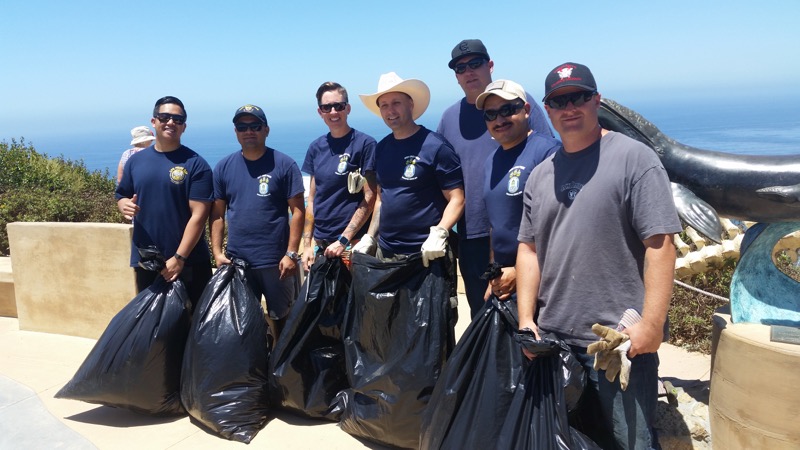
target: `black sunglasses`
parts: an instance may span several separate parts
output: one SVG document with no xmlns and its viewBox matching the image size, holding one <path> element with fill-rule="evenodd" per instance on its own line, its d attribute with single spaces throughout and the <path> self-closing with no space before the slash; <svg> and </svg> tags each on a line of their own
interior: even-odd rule
<svg viewBox="0 0 800 450">
<path fill-rule="evenodd" d="M 567 107 L 568 103 L 572 103 L 575 107 L 579 107 L 590 100 L 598 92 L 594 91 L 578 91 L 553 97 L 545 101 L 548 106 L 553 109 L 561 110 Z"/>
<path fill-rule="evenodd" d="M 477 57 L 465 63 L 459 63 L 454 66 L 454 70 L 456 74 L 461 74 L 465 73 L 468 67 L 473 70 L 477 69 L 483 65 L 487 60 L 482 57 Z"/>
<path fill-rule="evenodd" d="M 186 117 L 182 115 L 171 114 L 167 113 L 159 113 L 153 116 L 162 123 L 166 124 L 171 120 L 178 125 L 184 124 L 186 120 Z"/>
<path fill-rule="evenodd" d="M 346 107 L 347 103 L 345 102 L 334 102 L 336 103 L 320 104 L 319 106 L 320 110 L 326 113 L 330 113 L 332 109 L 339 112 L 344 110 Z"/>
<path fill-rule="evenodd" d="M 513 115 L 517 113 L 520 109 L 524 107 L 524 103 L 518 102 L 513 103 L 507 103 L 495 110 L 487 109 L 483 111 L 483 116 L 485 121 L 489 122 L 495 120 L 499 115 L 503 117 L 508 117 Z"/>
<path fill-rule="evenodd" d="M 256 132 L 260 132 L 262 128 L 263 124 L 259 123 L 236 123 L 235 128 L 237 132 L 245 132 L 249 130 Z"/>
</svg>

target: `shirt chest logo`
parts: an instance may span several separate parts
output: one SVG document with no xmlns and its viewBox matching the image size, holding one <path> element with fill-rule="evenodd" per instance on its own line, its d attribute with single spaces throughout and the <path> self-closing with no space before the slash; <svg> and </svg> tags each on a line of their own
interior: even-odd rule
<svg viewBox="0 0 800 450">
<path fill-rule="evenodd" d="M 561 192 L 566 192 L 567 199 L 570 201 L 573 201 L 581 190 L 584 185 L 582 183 L 574 182 L 570 182 L 562 185 L 560 189 Z"/>
<path fill-rule="evenodd" d="M 262 197 L 266 197 L 270 195 L 269 190 L 269 183 L 271 176 L 269 175 L 265 174 L 258 177 L 258 190 L 257 195 Z"/>
<path fill-rule="evenodd" d="M 525 168 L 524 166 L 515 166 L 508 172 L 508 176 L 507 189 L 506 195 L 511 196 L 516 196 L 522 193 L 521 189 L 522 187 L 520 184 L 520 178 Z"/>
<path fill-rule="evenodd" d="M 351 154 L 343 154 L 339 156 L 339 162 L 335 173 L 338 175 L 345 175 L 349 172 L 348 169 L 348 162 L 350 158 Z"/>
<path fill-rule="evenodd" d="M 170 181 L 174 184 L 183 184 L 188 174 L 188 172 L 184 167 L 180 166 L 176 166 L 169 170 L 169 175 Z"/>
<path fill-rule="evenodd" d="M 417 179 L 416 168 L 418 162 L 420 158 L 414 155 L 412 156 L 407 156 L 404 158 L 405 162 L 405 167 L 403 173 L 402 178 L 406 180 L 413 180 Z"/>
</svg>

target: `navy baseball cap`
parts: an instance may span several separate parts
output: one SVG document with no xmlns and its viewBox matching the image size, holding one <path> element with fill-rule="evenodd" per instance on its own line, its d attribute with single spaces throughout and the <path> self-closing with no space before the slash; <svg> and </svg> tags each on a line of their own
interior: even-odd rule
<svg viewBox="0 0 800 450">
<path fill-rule="evenodd" d="M 259 119 L 262 123 L 267 124 L 267 120 L 264 111 L 259 107 L 251 104 L 247 104 L 237 109 L 235 114 L 233 118 L 233 122 L 236 123 L 239 118 L 244 115 L 251 115 Z"/>
</svg>

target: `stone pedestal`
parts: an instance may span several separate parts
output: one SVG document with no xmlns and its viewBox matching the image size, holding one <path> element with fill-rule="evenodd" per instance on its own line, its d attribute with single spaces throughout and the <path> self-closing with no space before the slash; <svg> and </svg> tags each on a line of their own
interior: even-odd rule
<svg viewBox="0 0 800 450">
<path fill-rule="evenodd" d="M 758 324 L 733 324 L 729 312 L 720 308 L 713 318 L 712 370 L 710 396 L 710 421 L 713 447 L 719 449 L 800 449 L 800 427 L 797 420 L 800 415 L 800 345 L 770 342 L 770 326 Z"/>
</svg>

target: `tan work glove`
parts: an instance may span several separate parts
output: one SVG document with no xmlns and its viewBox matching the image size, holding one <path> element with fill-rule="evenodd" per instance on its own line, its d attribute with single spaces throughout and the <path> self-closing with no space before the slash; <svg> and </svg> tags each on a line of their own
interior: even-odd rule
<svg viewBox="0 0 800 450">
<path fill-rule="evenodd" d="M 430 235 L 422 245 L 421 250 L 422 254 L 423 264 L 427 268 L 429 265 L 429 261 L 445 256 L 446 250 L 446 241 L 449 234 L 447 230 L 438 226 L 432 226 L 430 229 Z"/>
<path fill-rule="evenodd" d="M 361 174 L 360 169 L 349 173 L 347 182 L 348 192 L 352 194 L 356 194 L 362 190 L 366 180 Z"/>
<path fill-rule="evenodd" d="M 606 378 L 609 382 L 613 382 L 618 374 L 622 391 L 626 390 L 629 381 L 631 365 L 630 360 L 626 357 L 631 344 L 628 335 L 619 332 L 611 328 L 597 324 L 592 325 L 592 331 L 602 339 L 600 341 L 590 344 L 587 349 L 587 354 L 595 354 L 594 370 L 604 370 Z"/>
</svg>

